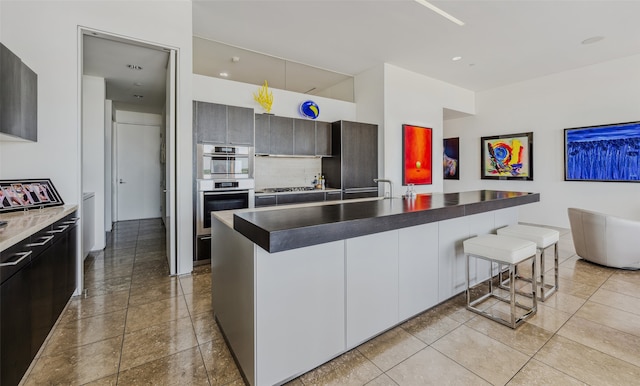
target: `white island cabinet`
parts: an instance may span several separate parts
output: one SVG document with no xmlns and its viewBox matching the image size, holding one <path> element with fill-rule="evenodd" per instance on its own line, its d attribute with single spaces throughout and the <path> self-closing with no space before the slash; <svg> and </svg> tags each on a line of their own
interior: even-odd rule
<svg viewBox="0 0 640 386">
<path fill-rule="evenodd" d="M 462 241 L 477 234 L 490 233 L 503 226 L 517 223 L 517 205 L 539 201 L 539 194 L 523 193 L 526 200 L 498 201 L 494 195 L 489 195 L 492 205 L 478 206 L 461 198 L 447 203 L 447 196 L 437 206 L 435 197 L 430 197 L 431 205 L 426 209 L 410 209 L 400 200 L 384 200 L 366 203 L 334 203 L 308 208 L 291 208 L 236 214 L 232 224 L 223 213 L 212 213 L 212 297 L 215 316 L 246 381 L 251 385 L 271 385 L 284 383 L 314 368 L 463 291 L 465 287 L 465 269 Z M 472 266 L 472 281 L 489 277 L 488 266 Z M 479 201 L 486 205 L 486 195 Z"/>
</svg>

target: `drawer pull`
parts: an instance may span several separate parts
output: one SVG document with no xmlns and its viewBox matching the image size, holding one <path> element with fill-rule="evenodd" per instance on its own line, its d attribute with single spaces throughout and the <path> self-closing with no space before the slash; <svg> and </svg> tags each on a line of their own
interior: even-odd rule
<svg viewBox="0 0 640 386">
<path fill-rule="evenodd" d="M 73 217 L 68 220 L 63 222 L 63 224 L 75 224 L 79 219 L 79 217 Z"/>
<path fill-rule="evenodd" d="M 62 225 L 56 230 L 47 231 L 47 233 L 60 233 L 67 229 L 70 226 L 68 225 Z"/>
<path fill-rule="evenodd" d="M 14 266 L 18 264 L 23 260 L 32 254 L 32 251 L 27 251 L 29 252 L 24 252 L 14 254 L 21 257 L 15 261 L 11 262 L 4 263 L 0 264 L 0 267 L 10 266 Z"/>
<path fill-rule="evenodd" d="M 27 247 L 42 246 L 43 246 L 56 236 L 52 235 L 48 235 L 50 236 L 45 236 L 41 238 L 45 241 L 43 241 L 38 243 L 31 243 L 26 245 Z"/>
</svg>

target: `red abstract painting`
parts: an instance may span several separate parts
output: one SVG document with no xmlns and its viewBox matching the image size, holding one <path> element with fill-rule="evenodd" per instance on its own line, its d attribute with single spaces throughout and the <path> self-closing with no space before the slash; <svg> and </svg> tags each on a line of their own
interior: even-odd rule
<svg viewBox="0 0 640 386">
<path fill-rule="evenodd" d="M 408 125 L 403 125 L 403 185 L 412 184 L 421 185 L 428 184 L 432 184 L 432 129 L 430 128 Z"/>
</svg>

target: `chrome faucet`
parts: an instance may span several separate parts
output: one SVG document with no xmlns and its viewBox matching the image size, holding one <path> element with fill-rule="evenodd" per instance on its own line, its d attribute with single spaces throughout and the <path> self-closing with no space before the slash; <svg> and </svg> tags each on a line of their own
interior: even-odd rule
<svg viewBox="0 0 640 386">
<path fill-rule="evenodd" d="M 372 180 L 376 183 L 383 182 L 390 184 L 389 185 L 390 194 L 389 199 L 393 198 L 393 188 L 392 181 L 388 179 L 382 179 L 376 178 Z"/>
</svg>

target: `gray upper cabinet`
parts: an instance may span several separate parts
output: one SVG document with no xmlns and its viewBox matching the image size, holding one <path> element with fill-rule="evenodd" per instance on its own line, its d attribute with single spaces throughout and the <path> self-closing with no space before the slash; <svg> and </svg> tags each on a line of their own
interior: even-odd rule
<svg viewBox="0 0 640 386">
<path fill-rule="evenodd" d="M 316 132 L 315 121 L 300 119 L 294 119 L 294 155 L 315 155 L 315 138 Z"/>
<path fill-rule="evenodd" d="M 326 122 L 318 122 L 306 119 L 298 119 L 276 116 L 268 114 L 255 114 L 255 153 L 265 155 L 286 155 L 309 156 L 331 156 L 331 124 Z"/>
<path fill-rule="evenodd" d="M 233 106 L 227 106 L 227 143 L 233 145 L 244 145 L 253 146 L 254 142 L 254 113 L 253 109 Z"/>
<path fill-rule="evenodd" d="M 270 116 L 265 114 L 255 114 L 255 154 L 269 154 L 270 150 Z"/>
<path fill-rule="evenodd" d="M 196 130 L 198 143 L 206 142 L 219 143 L 224 144 L 226 141 L 226 131 L 227 113 L 226 106 L 218 104 L 196 101 L 194 101 L 195 106 L 194 111 L 194 130 Z"/>
<path fill-rule="evenodd" d="M 36 141 L 37 137 L 37 75 L 6 47 L 0 43 L 0 132 L 15 137 Z"/>
<path fill-rule="evenodd" d="M 253 146 L 254 126 L 254 118 L 253 109 L 198 101 L 194 101 L 194 129 L 196 132 L 196 139 L 198 143 L 206 142 L 224 144 Z"/>
<path fill-rule="evenodd" d="M 316 121 L 315 155 L 320 156 L 331 156 L 331 124 L 327 122 L 322 122 Z"/>
<path fill-rule="evenodd" d="M 293 119 L 284 117 L 270 116 L 270 154 L 283 155 L 293 155 Z"/>
</svg>

